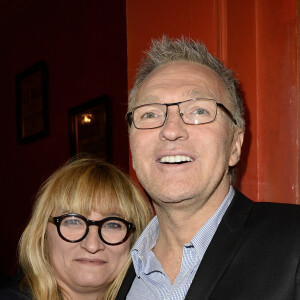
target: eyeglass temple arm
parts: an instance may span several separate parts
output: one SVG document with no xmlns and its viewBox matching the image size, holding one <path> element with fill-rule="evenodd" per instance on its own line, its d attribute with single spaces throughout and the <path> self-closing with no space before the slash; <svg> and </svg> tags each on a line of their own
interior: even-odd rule
<svg viewBox="0 0 300 300">
<path fill-rule="evenodd" d="M 51 215 L 48 219 L 48 221 L 54 224 L 55 224 L 54 217 L 52 216 Z"/>
<path fill-rule="evenodd" d="M 234 123 L 236 125 L 237 125 L 237 121 L 236 120 L 233 116 L 231 112 L 221 103 L 218 102 L 216 103 L 218 107 L 220 107 L 226 114 L 227 112 L 227 114 L 231 119 Z"/>
<path fill-rule="evenodd" d="M 130 128 L 133 122 L 133 112 L 128 112 L 126 115 L 126 119 L 128 123 L 129 127 L 130 125 Z"/>
</svg>

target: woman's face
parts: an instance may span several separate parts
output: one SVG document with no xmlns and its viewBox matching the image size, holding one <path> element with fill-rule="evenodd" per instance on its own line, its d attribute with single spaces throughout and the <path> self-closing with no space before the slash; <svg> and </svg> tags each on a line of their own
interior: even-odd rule
<svg viewBox="0 0 300 300">
<path fill-rule="evenodd" d="M 97 226 L 90 226 L 88 235 L 81 241 L 76 243 L 72 243 L 65 241 L 59 236 L 55 225 L 49 222 L 47 228 L 47 240 L 50 262 L 55 274 L 59 286 L 69 294 L 71 295 L 79 293 L 104 293 L 115 278 L 117 277 L 127 258 L 130 250 L 130 237 L 125 243 L 114 246 L 107 245 L 100 239 Z M 108 216 L 104 216 L 94 210 L 87 218 L 91 220 L 100 220 Z M 56 216 L 63 215 L 56 213 L 52 216 Z"/>
</svg>

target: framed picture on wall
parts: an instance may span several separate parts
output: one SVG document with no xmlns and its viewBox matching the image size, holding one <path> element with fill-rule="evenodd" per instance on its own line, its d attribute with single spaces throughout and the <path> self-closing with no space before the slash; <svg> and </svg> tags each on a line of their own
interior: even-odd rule
<svg viewBox="0 0 300 300">
<path fill-rule="evenodd" d="M 44 61 L 40 61 L 31 67 L 16 75 L 16 91 L 17 123 L 17 139 L 19 144 L 30 142 L 45 136 L 49 134 L 48 121 L 48 112 L 47 69 L 46 63 Z"/>
<path fill-rule="evenodd" d="M 69 109 L 69 121 L 70 143 L 70 155 L 73 156 L 80 153 L 88 153 L 107 161 L 111 160 L 110 130 L 109 125 L 110 121 L 109 106 L 110 100 L 108 96 L 105 95 Z"/>
</svg>

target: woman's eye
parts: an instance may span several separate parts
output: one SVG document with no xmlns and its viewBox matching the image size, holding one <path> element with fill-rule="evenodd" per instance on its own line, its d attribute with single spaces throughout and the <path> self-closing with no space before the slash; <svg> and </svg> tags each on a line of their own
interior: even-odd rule
<svg viewBox="0 0 300 300">
<path fill-rule="evenodd" d="M 69 219 L 64 219 L 62 223 L 63 226 L 82 226 L 84 222 L 80 219 L 68 218 Z"/>
<path fill-rule="evenodd" d="M 123 229 L 124 225 L 122 223 L 116 222 L 109 222 L 104 224 L 105 229 L 112 230 L 119 230 Z"/>
</svg>

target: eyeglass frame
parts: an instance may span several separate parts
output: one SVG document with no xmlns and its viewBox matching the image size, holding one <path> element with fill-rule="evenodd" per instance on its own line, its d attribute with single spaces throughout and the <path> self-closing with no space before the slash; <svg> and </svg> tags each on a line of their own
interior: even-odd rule
<svg viewBox="0 0 300 300">
<path fill-rule="evenodd" d="M 126 242 L 130 235 L 135 231 L 135 227 L 133 223 L 127 221 L 119 217 L 107 217 L 101 220 L 96 221 L 94 220 L 90 220 L 87 218 L 79 214 L 73 213 L 69 213 L 63 215 L 54 217 L 52 216 L 49 217 L 48 221 L 56 225 L 58 234 L 64 241 L 72 243 L 76 243 L 81 241 L 88 235 L 90 226 L 97 226 L 98 228 L 98 233 L 101 240 L 106 244 L 112 246 L 116 246 Z M 67 217 L 71 217 L 73 216 L 77 217 L 83 220 L 86 224 L 86 231 L 84 235 L 80 239 L 72 241 L 65 238 L 62 234 L 60 230 L 60 226 L 63 219 Z M 110 220 L 115 220 L 123 222 L 126 225 L 127 231 L 125 236 L 120 242 L 116 243 L 110 243 L 105 240 L 102 236 L 101 231 L 103 224 Z"/>
<path fill-rule="evenodd" d="M 193 100 L 210 100 L 215 102 L 217 108 L 219 107 L 220 108 L 228 115 L 235 125 L 237 125 L 237 122 L 233 115 L 230 111 L 225 105 L 221 103 L 216 101 L 215 99 L 207 98 L 191 98 L 193 99 L 188 99 L 183 101 L 171 103 L 152 103 L 144 104 L 137 106 L 134 107 L 131 111 L 126 114 L 126 119 L 130 128 L 132 124 L 133 124 L 135 128 L 141 130 L 154 129 L 162 127 L 165 123 L 168 116 L 168 107 L 171 106 L 177 105 L 178 107 L 179 115 L 184 124 L 191 125 L 200 125 L 207 124 L 212 122 L 216 119 L 217 115 L 217 110 L 214 119 L 208 122 L 195 124 L 186 123 L 183 119 L 182 117 L 183 115 L 180 109 L 179 105 L 182 103 Z M 134 118 L 134 111 L 139 108 L 145 106 L 152 105 L 155 104 L 166 105 L 166 111 L 164 119 L 164 122 L 159 126 L 148 128 L 140 128 L 135 125 Z"/>
</svg>

